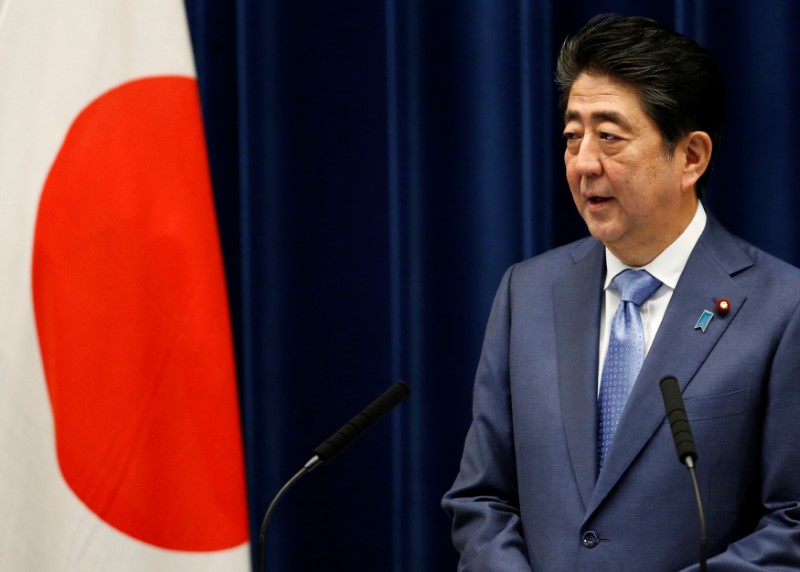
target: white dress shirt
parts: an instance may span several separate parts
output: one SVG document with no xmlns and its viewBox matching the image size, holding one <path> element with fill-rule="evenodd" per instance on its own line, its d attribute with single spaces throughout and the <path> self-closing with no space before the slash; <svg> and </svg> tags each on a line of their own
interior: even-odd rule
<svg viewBox="0 0 800 572">
<path fill-rule="evenodd" d="M 645 358 L 662 321 L 675 288 L 691 253 L 705 228 L 707 216 L 702 205 L 698 200 L 698 207 L 691 222 L 679 237 L 650 263 L 641 268 L 662 282 L 662 286 L 646 301 L 641 305 L 640 310 L 644 332 L 644 352 Z M 618 259 L 610 250 L 606 247 L 606 275 L 604 287 L 604 299 L 601 310 L 599 346 L 598 394 L 603 366 L 609 343 L 611 323 L 620 301 L 620 294 L 609 286 L 612 280 L 617 274 L 630 267 Z"/>
</svg>

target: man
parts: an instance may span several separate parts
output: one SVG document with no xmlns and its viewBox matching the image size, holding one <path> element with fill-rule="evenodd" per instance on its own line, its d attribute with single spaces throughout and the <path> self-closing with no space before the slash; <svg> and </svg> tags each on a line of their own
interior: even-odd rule
<svg viewBox="0 0 800 572">
<path fill-rule="evenodd" d="M 474 389 L 473 421 L 466 439 L 459 476 L 442 501 L 451 520 L 462 571 L 599 570 L 669 571 L 698 569 L 700 525 L 689 473 L 678 461 L 658 384 L 666 375 L 678 379 L 698 449 L 697 474 L 705 509 L 710 570 L 800 570 L 800 272 L 726 232 L 699 201 L 723 119 L 724 95 L 720 70 L 706 51 L 690 40 L 647 19 L 601 15 L 563 45 L 556 75 L 563 96 L 566 175 L 573 199 L 592 236 L 510 267 L 501 282 L 490 317 Z M 634 276 L 636 294 L 625 293 Z"/>
</svg>

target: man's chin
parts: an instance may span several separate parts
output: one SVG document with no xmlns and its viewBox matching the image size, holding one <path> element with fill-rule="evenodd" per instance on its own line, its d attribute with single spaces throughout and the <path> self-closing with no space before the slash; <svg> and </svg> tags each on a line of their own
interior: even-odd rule
<svg viewBox="0 0 800 572">
<path fill-rule="evenodd" d="M 599 214 L 591 212 L 585 210 L 582 217 L 590 234 L 597 239 L 605 243 L 620 238 L 621 230 L 615 218 L 606 213 Z"/>
</svg>

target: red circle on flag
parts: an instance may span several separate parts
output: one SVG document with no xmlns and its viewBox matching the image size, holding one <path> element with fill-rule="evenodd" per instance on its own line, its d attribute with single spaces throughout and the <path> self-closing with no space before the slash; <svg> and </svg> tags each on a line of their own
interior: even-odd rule
<svg viewBox="0 0 800 572">
<path fill-rule="evenodd" d="M 102 95 L 77 116 L 51 169 L 42 193 L 34 237 L 33 296 L 38 333 L 54 422 L 58 462 L 65 481 L 83 503 L 108 524 L 137 539 L 169 550 L 210 551 L 238 546 L 247 540 L 245 481 L 233 354 L 225 284 L 205 148 L 196 82 L 186 77 L 153 77 L 129 82 Z"/>
</svg>

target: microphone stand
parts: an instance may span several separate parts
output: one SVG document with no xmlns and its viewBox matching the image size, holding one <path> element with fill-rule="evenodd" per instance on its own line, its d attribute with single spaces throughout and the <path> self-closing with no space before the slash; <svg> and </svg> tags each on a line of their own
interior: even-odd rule
<svg viewBox="0 0 800 572">
<path fill-rule="evenodd" d="M 701 531 L 700 536 L 700 572 L 706 572 L 707 568 L 707 530 L 703 506 L 702 504 L 699 486 L 693 460 L 691 456 L 686 456 L 685 463 L 689 471 L 693 484 L 698 512 Z"/>
<path fill-rule="evenodd" d="M 303 476 L 311 471 L 323 462 L 318 455 L 314 455 L 296 474 L 287 481 L 274 497 L 270 504 L 262 522 L 259 538 L 259 555 L 258 568 L 259 572 L 264 572 L 266 530 L 271 516 L 279 502 L 294 484 L 300 480 Z"/>
</svg>

